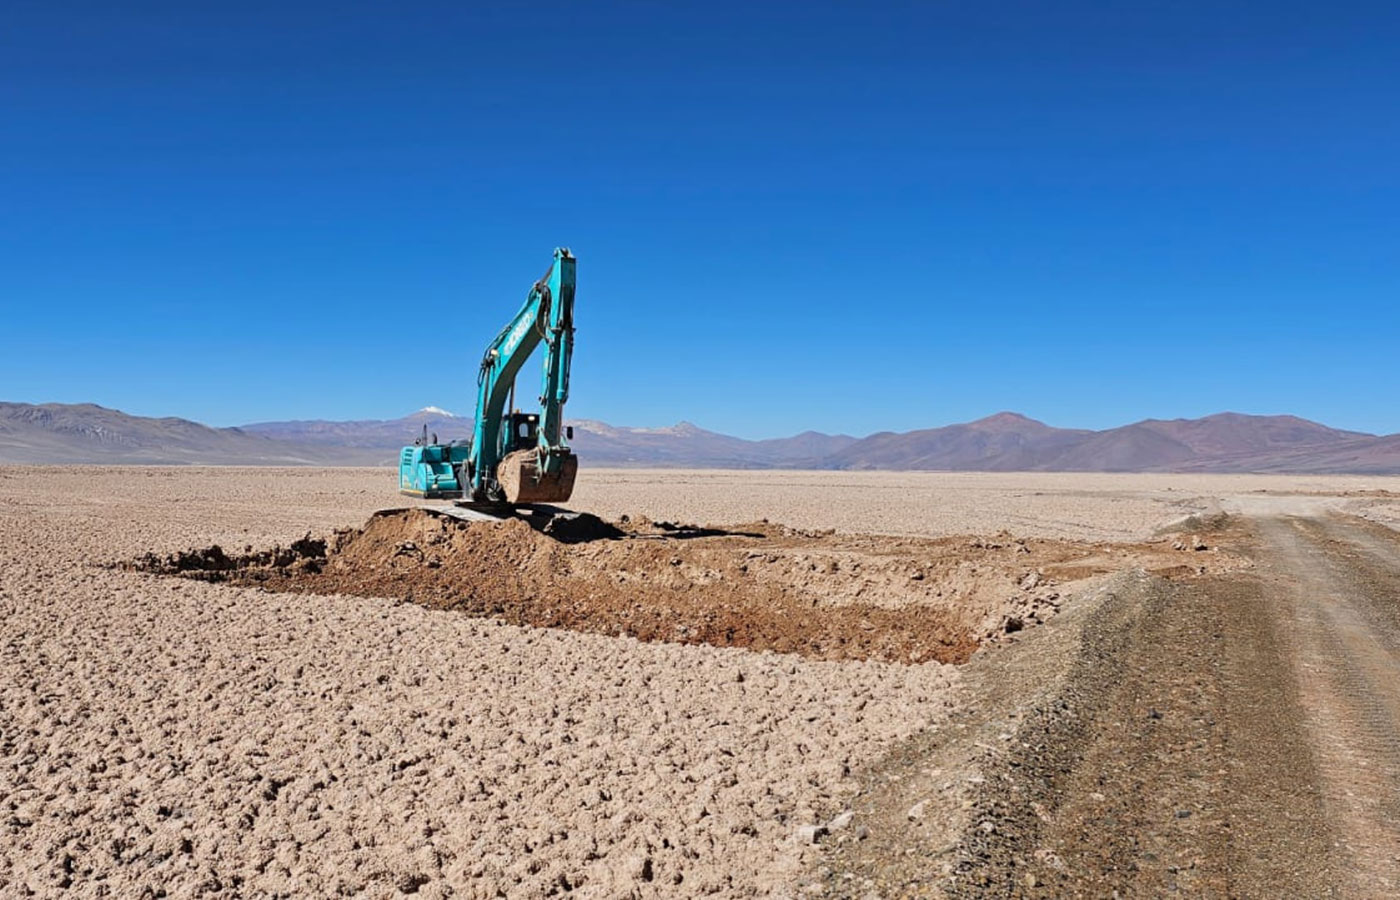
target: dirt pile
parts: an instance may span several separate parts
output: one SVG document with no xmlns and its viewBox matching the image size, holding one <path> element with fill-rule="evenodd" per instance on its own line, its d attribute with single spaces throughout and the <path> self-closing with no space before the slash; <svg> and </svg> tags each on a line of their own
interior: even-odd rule
<svg viewBox="0 0 1400 900">
<path fill-rule="evenodd" d="M 989 537 L 922 539 L 795 530 L 763 521 L 720 530 L 624 518 L 615 524 L 593 519 L 463 521 L 417 508 L 372 516 L 363 528 L 339 530 L 326 542 L 310 541 L 230 558 L 218 547 L 137 561 L 140 568 L 295 592 L 391 597 L 507 622 L 661 641 L 795 653 L 819 659 L 964 662 L 980 645 L 1042 622 L 1059 609 L 1061 583 L 1142 563 L 1163 574 L 1187 575 L 1206 570 L 1197 557 L 1217 555 L 1174 552 L 1170 545 L 1111 545 L 1019 539 L 1005 533 Z"/>
<path fill-rule="evenodd" d="M 326 557 L 327 541 L 312 538 L 309 532 L 303 538 L 292 542 L 286 549 L 277 544 L 272 549 L 255 552 L 251 545 L 245 546 L 245 553 L 231 556 L 218 544 L 198 549 L 179 551 L 162 556 L 154 553 L 147 553 L 130 562 L 121 564 L 116 568 L 131 571 L 147 571 L 165 574 L 181 574 L 213 582 L 226 581 L 239 570 L 285 569 L 294 565 L 304 571 L 318 571 L 321 563 Z"/>
</svg>

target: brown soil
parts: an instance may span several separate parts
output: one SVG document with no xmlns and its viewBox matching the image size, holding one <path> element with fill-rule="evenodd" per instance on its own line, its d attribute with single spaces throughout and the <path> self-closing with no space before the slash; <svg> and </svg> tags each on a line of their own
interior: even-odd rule
<svg viewBox="0 0 1400 900">
<path fill-rule="evenodd" d="M 135 561 L 134 568 L 258 586 L 277 591 L 401 598 L 434 608 L 492 617 L 511 623 L 662 641 L 798 654 L 818 659 L 964 663 L 980 645 L 1045 621 L 1059 609 L 1062 584 L 1137 565 L 1167 576 L 1192 576 L 1234 565 L 1235 560 L 1197 540 L 1166 539 L 1152 544 L 1101 544 L 994 536 L 924 539 L 802 531 L 762 522 L 722 529 L 626 520 L 610 524 L 589 516 L 552 520 L 462 521 L 418 508 L 376 514 L 362 528 L 338 531 L 325 542 L 306 537 L 290 546 L 229 556 L 219 546 Z"/>
</svg>

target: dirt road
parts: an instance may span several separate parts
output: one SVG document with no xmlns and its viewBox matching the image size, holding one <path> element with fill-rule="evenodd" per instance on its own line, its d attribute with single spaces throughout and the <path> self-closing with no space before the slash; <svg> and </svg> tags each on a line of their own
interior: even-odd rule
<svg viewBox="0 0 1400 900">
<path fill-rule="evenodd" d="M 1265 518 L 1259 526 L 1283 582 L 1292 582 L 1295 590 L 1284 595 L 1291 606 L 1288 633 L 1305 721 L 1312 737 L 1326 812 L 1346 857 L 1350 895 L 1394 896 L 1400 889 L 1400 546 L 1391 530 L 1352 519 L 1330 518 Z"/>
<path fill-rule="evenodd" d="M 977 658 L 965 671 L 965 713 L 939 732 L 913 739 L 861 775 L 863 792 L 853 808 L 867 838 L 835 840 L 814 879 L 836 896 L 1083 896 L 1386 897 L 1400 892 L 1400 535 L 1377 524 L 1320 510 L 1293 516 L 1276 509 L 1236 521 L 1214 539 L 1239 545 L 1256 559 L 1252 570 L 1176 585 L 1140 574 L 1115 579 L 1069 614 L 1027 636 L 1018 647 Z"/>
</svg>

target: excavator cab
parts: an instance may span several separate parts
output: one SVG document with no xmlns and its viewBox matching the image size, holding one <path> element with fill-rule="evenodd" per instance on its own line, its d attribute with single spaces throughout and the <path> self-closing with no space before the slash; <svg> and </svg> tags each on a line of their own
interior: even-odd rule
<svg viewBox="0 0 1400 900">
<path fill-rule="evenodd" d="M 539 415 L 535 413 L 525 413 L 517 410 L 509 414 L 508 432 L 506 438 L 502 456 L 515 451 L 533 448 L 537 446 L 538 438 Z"/>
<path fill-rule="evenodd" d="M 534 448 L 538 445 L 539 414 L 523 413 L 518 410 L 510 414 L 510 437 L 504 450 L 505 453 Z M 574 436 L 573 426 L 564 426 L 565 440 L 573 440 Z"/>
<path fill-rule="evenodd" d="M 541 468 L 541 450 L 539 444 L 539 414 L 514 411 L 507 416 L 503 426 L 508 428 L 503 441 L 503 450 L 497 472 L 498 483 L 506 501 L 512 504 L 564 502 L 570 498 L 577 471 L 577 459 L 565 446 L 545 451 L 556 458 L 552 472 Z M 568 426 L 565 430 L 567 438 L 572 438 L 573 428 Z"/>
</svg>

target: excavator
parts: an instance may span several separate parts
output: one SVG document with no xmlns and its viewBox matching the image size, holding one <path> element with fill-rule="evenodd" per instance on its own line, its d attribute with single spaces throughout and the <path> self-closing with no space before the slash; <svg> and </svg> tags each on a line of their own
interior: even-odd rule
<svg viewBox="0 0 1400 900">
<path fill-rule="evenodd" d="M 470 440 L 441 443 L 425 431 L 414 445 L 402 448 L 399 466 L 399 493 L 426 499 L 454 499 L 460 506 L 495 509 L 564 502 L 571 497 L 579 461 L 568 445 L 573 429 L 563 424 L 563 407 L 567 400 L 574 331 L 575 258 L 567 248 L 557 248 L 549 269 L 531 288 L 523 305 L 487 348 L 480 365 L 473 431 Z M 539 413 L 524 413 L 514 407 L 515 379 L 521 367 L 539 345 L 544 344 L 544 370 Z"/>
</svg>

